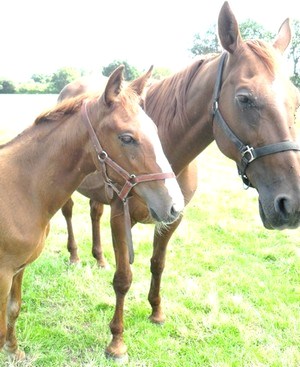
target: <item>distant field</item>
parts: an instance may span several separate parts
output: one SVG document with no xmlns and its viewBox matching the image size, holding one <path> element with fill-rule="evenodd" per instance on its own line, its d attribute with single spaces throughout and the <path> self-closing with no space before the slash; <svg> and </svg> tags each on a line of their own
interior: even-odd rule
<svg viewBox="0 0 300 367">
<path fill-rule="evenodd" d="M 0 144 L 10 139 L 25 128 L 33 123 L 35 118 L 44 110 L 52 106 L 56 103 L 57 95 L 18 95 L 10 94 L 6 95 L 0 94 L 0 106 L 1 110 L 0 127 Z"/>
<path fill-rule="evenodd" d="M 299 230 L 277 231 L 268 231 L 263 228 L 258 212 L 257 195 L 255 190 L 244 190 L 237 174 L 235 164 L 221 154 L 214 143 L 199 156 L 199 188 L 194 198 L 185 211 L 184 219 L 170 242 L 162 285 L 163 306 L 167 317 L 166 323 L 162 326 L 152 325 L 147 318 L 150 312 L 147 297 L 150 280 L 149 263 L 152 248 L 153 226 L 140 224 L 134 227 L 133 235 L 136 258 L 132 267 L 134 276 L 133 283 L 125 303 L 125 339 L 129 349 L 130 367 L 300 367 L 300 241 Z M 99 271 L 91 255 L 91 236 L 88 200 L 75 192 L 74 225 L 82 263 L 77 267 L 69 267 L 68 260 L 66 227 L 60 210 L 52 219 L 50 233 L 43 253 L 25 272 L 23 292 L 23 306 L 17 325 L 17 329 L 20 345 L 27 353 L 27 359 L 16 367 L 114 367 L 114 362 L 104 359 L 103 350 L 110 340 L 109 323 L 113 313 L 115 298 L 111 284 L 114 271 L 114 262 L 109 223 L 109 207 L 106 208 L 102 224 L 102 237 L 105 254 L 111 266 L 111 270 Z M 31 123 L 42 110 L 55 102 L 56 96 L 0 96 L 0 104 L 2 115 L 0 137 L 3 142 Z M 0 352 L 0 367 L 12 366 Z"/>
</svg>

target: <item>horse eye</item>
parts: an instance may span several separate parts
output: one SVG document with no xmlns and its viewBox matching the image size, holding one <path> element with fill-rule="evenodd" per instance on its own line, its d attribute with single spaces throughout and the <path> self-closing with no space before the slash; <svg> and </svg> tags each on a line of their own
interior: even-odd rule
<svg viewBox="0 0 300 367">
<path fill-rule="evenodd" d="M 252 98 L 247 94 L 239 94 L 238 96 L 237 94 L 237 99 L 243 110 L 246 109 L 252 108 L 256 106 L 256 105 Z"/>
<path fill-rule="evenodd" d="M 239 101 L 243 104 L 247 104 L 249 101 L 249 100 L 248 96 L 244 95 L 239 95 L 241 96 L 238 96 Z"/>
<path fill-rule="evenodd" d="M 127 134 L 122 134 L 124 135 L 120 135 L 119 138 L 123 144 L 127 144 L 125 145 L 131 144 L 135 142 L 135 140 L 131 135 Z"/>
</svg>

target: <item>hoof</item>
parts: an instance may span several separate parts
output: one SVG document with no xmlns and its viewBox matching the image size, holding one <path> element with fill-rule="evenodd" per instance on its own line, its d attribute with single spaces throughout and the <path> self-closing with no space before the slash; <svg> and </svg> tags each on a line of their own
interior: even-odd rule
<svg viewBox="0 0 300 367">
<path fill-rule="evenodd" d="M 80 259 L 71 259 L 70 258 L 69 263 L 71 266 L 76 266 L 81 264 L 81 263 Z"/>
<path fill-rule="evenodd" d="M 10 360 L 16 361 L 20 361 L 24 360 L 26 356 L 24 351 L 20 350 L 19 349 L 13 352 L 12 352 L 7 348 L 4 345 L 4 348 L 3 348 L 5 352 L 8 356 Z"/>
<path fill-rule="evenodd" d="M 108 264 L 105 260 L 105 262 L 97 262 L 98 268 L 102 270 L 102 269 L 105 270 L 110 270 L 111 268 L 109 264 L 109 262 Z"/>
<path fill-rule="evenodd" d="M 128 364 L 129 360 L 128 354 L 126 353 L 120 356 L 114 355 L 106 351 L 105 350 L 105 355 L 107 359 L 111 359 L 112 360 L 116 363 L 120 365 L 123 365 Z"/>
<path fill-rule="evenodd" d="M 163 316 L 157 316 L 151 315 L 150 317 L 149 315 L 149 320 L 153 323 L 159 325 L 163 325 L 165 322 L 165 317 Z"/>
</svg>

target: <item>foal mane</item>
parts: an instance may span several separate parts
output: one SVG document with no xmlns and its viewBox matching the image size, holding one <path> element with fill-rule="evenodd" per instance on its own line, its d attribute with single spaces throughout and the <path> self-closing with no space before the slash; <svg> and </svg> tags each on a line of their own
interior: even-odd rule
<svg viewBox="0 0 300 367">
<path fill-rule="evenodd" d="M 44 122 L 56 121 L 60 121 L 65 119 L 71 116 L 79 111 L 82 105 L 83 101 L 87 99 L 92 100 L 98 99 L 102 92 L 96 93 L 88 93 L 88 92 L 81 95 L 63 100 L 63 101 L 56 105 L 52 108 L 41 113 L 35 120 L 34 124 L 37 125 Z M 136 94 L 136 92 L 129 86 L 121 90 L 117 97 L 116 101 L 119 103 L 127 110 L 135 113 L 136 112 L 140 102 L 140 96 Z"/>
<path fill-rule="evenodd" d="M 83 94 L 72 98 L 63 100 L 62 102 L 56 105 L 52 108 L 41 113 L 36 119 L 34 123 L 36 125 L 37 125 L 44 122 L 55 121 L 65 118 L 68 116 L 70 116 L 79 111 L 80 108 L 84 99 L 88 98 L 88 94 Z"/>
</svg>

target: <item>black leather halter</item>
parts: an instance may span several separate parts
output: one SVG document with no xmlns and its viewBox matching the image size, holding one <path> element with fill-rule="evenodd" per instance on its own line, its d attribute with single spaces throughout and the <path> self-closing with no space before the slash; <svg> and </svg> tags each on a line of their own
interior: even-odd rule
<svg viewBox="0 0 300 367">
<path fill-rule="evenodd" d="M 264 156 L 276 153 L 293 150 L 294 151 L 300 151 L 300 146 L 296 142 L 290 141 L 285 141 L 272 144 L 261 147 L 255 148 L 249 145 L 245 145 L 235 134 L 228 125 L 224 119 L 219 109 L 219 99 L 221 90 L 222 82 L 222 77 L 224 65 L 227 58 L 227 52 L 225 52 L 221 55 L 221 59 L 218 67 L 217 76 L 213 97 L 213 121 L 215 120 L 222 129 L 226 134 L 229 139 L 233 142 L 238 149 L 241 155 L 240 163 L 237 162 L 238 172 L 241 177 L 243 182 L 247 188 L 253 186 L 248 178 L 246 174 L 246 170 L 249 164 L 255 160 Z"/>
</svg>

